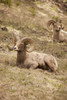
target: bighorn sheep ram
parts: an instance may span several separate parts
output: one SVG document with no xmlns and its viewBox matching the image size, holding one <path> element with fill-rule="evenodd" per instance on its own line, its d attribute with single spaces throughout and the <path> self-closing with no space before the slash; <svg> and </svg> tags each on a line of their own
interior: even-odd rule
<svg viewBox="0 0 67 100">
<path fill-rule="evenodd" d="M 15 37 L 14 39 L 14 43 L 13 47 L 8 46 L 9 51 L 10 50 L 14 50 L 17 51 L 17 59 L 16 64 L 21 67 L 23 67 L 23 66 L 27 68 L 30 68 L 35 69 L 39 67 L 39 68 L 51 70 L 51 71 L 56 72 L 56 71 L 58 67 L 58 65 L 56 59 L 51 55 L 43 53 L 39 53 L 35 51 L 33 51 L 34 49 L 34 41 L 30 38 L 26 37 L 21 39 L 19 39 Z M 29 44 L 31 45 L 28 45 Z"/>
<path fill-rule="evenodd" d="M 57 21 L 51 20 L 49 20 L 47 24 L 48 28 L 49 28 L 51 24 L 53 27 L 53 41 L 63 42 L 67 42 L 67 32 L 63 30 L 64 28 L 62 25 L 61 21 L 55 22 Z"/>
</svg>

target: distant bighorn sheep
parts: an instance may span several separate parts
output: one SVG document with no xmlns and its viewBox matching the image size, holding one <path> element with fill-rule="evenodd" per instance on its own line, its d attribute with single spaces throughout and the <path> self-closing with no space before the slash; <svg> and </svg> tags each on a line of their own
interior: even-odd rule
<svg viewBox="0 0 67 100">
<path fill-rule="evenodd" d="M 13 47 L 8 46 L 9 51 L 10 50 L 14 50 L 17 51 L 17 59 L 16 64 L 21 67 L 23 67 L 23 66 L 27 68 L 30 68 L 35 69 L 39 67 L 40 68 L 44 69 L 48 69 L 52 71 L 56 72 L 58 65 L 56 59 L 51 55 L 43 53 L 39 53 L 35 51 L 33 51 L 34 49 L 34 41 L 30 38 L 27 37 L 17 40 L 16 36 L 14 39 L 14 43 Z M 28 45 L 29 44 L 31 45 Z"/>
<path fill-rule="evenodd" d="M 57 22 L 53 20 L 49 20 L 47 24 L 48 28 L 49 28 L 51 24 L 53 27 L 53 41 L 63 42 L 67 42 L 67 32 L 63 30 L 64 28 L 62 25 L 62 24 L 61 20 Z"/>
</svg>

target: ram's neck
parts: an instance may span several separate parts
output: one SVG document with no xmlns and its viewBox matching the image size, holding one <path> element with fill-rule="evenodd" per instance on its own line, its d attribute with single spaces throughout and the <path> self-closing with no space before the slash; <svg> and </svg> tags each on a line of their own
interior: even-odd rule
<svg viewBox="0 0 67 100">
<path fill-rule="evenodd" d="M 23 64 L 26 58 L 26 51 L 22 51 L 24 52 L 17 52 L 17 65 L 19 65 Z"/>
<path fill-rule="evenodd" d="M 60 32 L 55 30 L 53 30 L 53 39 L 56 40 L 54 39 L 59 40 L 59 36 Z"/>
</svg>

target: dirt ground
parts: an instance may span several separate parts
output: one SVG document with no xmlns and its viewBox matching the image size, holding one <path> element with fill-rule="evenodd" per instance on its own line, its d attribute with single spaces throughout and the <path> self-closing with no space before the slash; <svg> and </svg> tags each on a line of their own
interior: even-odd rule
<svg viewBox="0 0 67 100">
<path fill-rule="evenodd" d="M 19 3 L 13 3 L 11 7 L 6 6 L 8 5 L 0 4 L 0 7 L 0 100 L 67 100 L 67 43 L 53 43 L 52 40 L 52 34 L 53 34 L 52 30 L 48 30 L 47 26 L 46 24 L 49 19 L 58 19 L 56 18 L 62 19 L 63 24 L 64 26 L 64 30 L 67 31 L 67 13 L 62 10 L 54 4 L 54 2 L 47 1 L 41 2 L 36 1 L 35 3 L 31 3 L 24 0 L 20 0 L 22 1 Z M 31 37 L 35 42 L 35 50 L 39 52 L 43 52 L 46 53 L 51 54 L 56 57 L 56 58 L 58 62 L 58 68 L 56 73 L 49 72 L 45 70 L 40 69 L 32 70 L 27 69 L 23 68 L 20 68 L 16 66 L 16 52 L 14 51 L 9 52 L 7 48 L 7 44 L 12 45 L 12 38 L 13 40 L 12 34 L 11 34 L 7 31 L 5 31 L 1 30 L 2 25 L 3 26 L 6 26 L 11 28 L 15 28 L 16 30 L 20 30 L 20 37 Z"/>
</svg>

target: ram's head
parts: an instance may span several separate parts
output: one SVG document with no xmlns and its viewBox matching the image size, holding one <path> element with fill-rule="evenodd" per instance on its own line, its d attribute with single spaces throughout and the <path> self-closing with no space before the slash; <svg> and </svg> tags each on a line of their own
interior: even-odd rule
<svg viewBox="0 0 67 100">
<path fill-rule="evenodd" d="M 57 22 L 53 20 L 49 20 L 47 24 L 47 25 L 49 29 L 50 25 L 52 25 L 55 32 L 56 31 L 61 31 L 59 30 L 64 29 L 63 24 L 62 26 L 62 21 L 61 20 L 57 21 Z"/>
<path fill-rule="evenodd" d="M 31 38 L 27 37 L 21 39 L 17 39 L 16 36 L 13 41 L 14 43 L 13 47 L 10 47 L 8 44 L 7 46 L 10 51 L 14 50 L 19 52 L 23 52 L 21 51 L 25 50 L 28 52 L 29 52 L 33 51 L 34 47 L 34 42 Z M 30 45 L 30 46 L 29 47 L 29 45 Z"/>
</svg>

